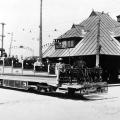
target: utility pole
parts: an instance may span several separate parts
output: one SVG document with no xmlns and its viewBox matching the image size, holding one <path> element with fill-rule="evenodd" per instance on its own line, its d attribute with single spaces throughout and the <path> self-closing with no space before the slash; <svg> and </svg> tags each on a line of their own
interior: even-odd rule
<svg viewBox="0 0 120 120">
<path fill-rule="evenodd" d="M 13 39 L 13 32 L 11 33 L 7 33 L 11 35 L 11 38 L 9 50 L 9 57 L 11 57 L 11 51 Z"/>
<path fill-rule="evenodd" d="M 99 17 L 98 26 L 97 36 L 97 40 L 96 53 L 96 67 L 99 67 L 99 62 L 100 64 L 99 58 L 100 60 L 100 23 L 101 21 Z"/>
<path fill-rule="evenodd" d="M 4 27 L 5 23 L 0 23 L 2 26 L 2 33 L 1 38 L 2 36 L 1 47 L 2 51 L 1 52 L 1 56 L 3 53 L 3 46 L 4 36 L 5 38 L 4 33 Z"/>
<path fill-rule="evenodd" d="M 39 38 L 40 36 L 39 45 L 39 61 L 42 65 L 42 0 L 41 0 L 40 5 L 40 33 Z"/>
</svg>

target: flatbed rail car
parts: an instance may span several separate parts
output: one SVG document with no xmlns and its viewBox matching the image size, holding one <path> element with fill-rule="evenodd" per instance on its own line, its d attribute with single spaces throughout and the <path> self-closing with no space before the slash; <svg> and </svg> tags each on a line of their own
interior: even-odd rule
<svg viewBox="0 0 120 120">
<path fill-rule="evenodd" d="M 47 73 L 46 75 L 42 75 L 36 76 L 37 75 L 30 76 L 10 74 L 6 75 L 7 74 L 1 75 L 0 76 L 0 86 L 5 87 L 13 88 L 18 89 L 30 90 L 33 89 L 39 92 L 56 92 L 56 90 L 71 94 L 78 93 L 81 95 L 84 95 L 94 93 L 100 93 L 107 92 L 108 88 L 107 86 L 107 82 L 103 82 L 102 79 L 101 75 L 102 73 L 102 69 L 100 68 L 71 68 L 71 66 L 69 65 L 65 65 L 64 70 L 59 72 L 61 73 L 59 75 L 59 80 L 55 79 L 58 77 L 55 75 L 51 75 Z"/>
<path fill-rule="evenodd" d="M 100 68 L 81 68 L 75 67 L 77 68 L 72 68 L 68 65 L 65 65 L 65 72 L 64 70 L 60 72 L 59 79 L 59 89 L 63 90 L 64 91 L 68 90 L 68 93 L 73 94 L 76 92 L 82 95 L 84 95 L 94 93 L 104 93 L 108 91 L 108 87 L 107 82 L 103 81 L 102 76 L 102 69 Z"/>
</svg>

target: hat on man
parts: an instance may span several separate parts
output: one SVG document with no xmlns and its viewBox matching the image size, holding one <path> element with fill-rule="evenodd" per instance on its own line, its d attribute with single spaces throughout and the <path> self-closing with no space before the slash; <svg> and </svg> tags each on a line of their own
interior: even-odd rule
<svg viewBox="0 0 120 120">
<path fill-rule="evenodd" d="M 57 60 L 61 61 L 64 59 L 60 58 Z"/>
</svg>

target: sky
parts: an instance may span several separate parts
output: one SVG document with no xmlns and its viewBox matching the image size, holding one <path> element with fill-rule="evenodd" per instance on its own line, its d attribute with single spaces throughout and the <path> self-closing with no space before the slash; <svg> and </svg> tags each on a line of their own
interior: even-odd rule
<svg viewBox="0 0 120 120">
<path fill-rule="evenodd" d="M 73 24 L 78 24 L 84 20 L 84 19 L 88 18 L 93 9 L 100 12 L 104 11 L 105 13 L 109 13 L 110 16 L 115 20 L 117 15 L 120 15 L 120 10 L 119 6 L 120 4 L 120 0 L 43 0 L 43 46 L 47 43 L 51 43 L 54 39 L 58 37 L 70 29 Z M 40 15 L 40 0 L 0 0 L 0 23 L 4 22 L 6 24 L 4 27 L 4 35 L 5 33 L 4 42 L 4 47 L 7 53 L 9 53 L 9 51 L 10 43 L 12 35 L 7 33 L 13 33 L 13 38 L 12 47 L 19 46 L 25 46 L 25 48 L 31 50 L 33 54 L 33 50 L 34 51 L 34 55 L 38 55 L 39 51 L 38 46 L 39 48 L 39 40 L 38 42 L 39 36 Z M 2 26 L 1 24 L 0 29 L 0 36 L 1 34 Z"/>
</svg>

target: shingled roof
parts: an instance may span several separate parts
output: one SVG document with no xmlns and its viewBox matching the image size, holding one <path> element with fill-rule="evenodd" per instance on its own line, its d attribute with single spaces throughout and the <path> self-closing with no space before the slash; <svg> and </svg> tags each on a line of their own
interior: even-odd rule
<svg viewBox="0 0 120 120">
<path fill-rule="evenodd" d="M 120 42 L 114 37 L 120 36 L 120 23 L 111 18 L 108 13 L 92 11 L 89 17 L 85 20 L 79 24 L 77 25 L 73 25 L 70 30 L 69 30 L 64 34 L 57 38 L 57 39 L 61 39 L 77 37 L 79 38 L 83 37 L 83 38 L 74 48 L 64 49 L 55 49 L 55 46 L 53 45 L 49 46 L 47 50 L 43 53 L 43 57 L 65 57 L 70 55 L 71 56 L 91 55 L 96 55 L 97 38 L 98 34 L 98 24 L 100 21 L 100 43 L 101 47 L 100 54 L 107 55 L 115 55 L 120 56 Z"/>
</svg>

